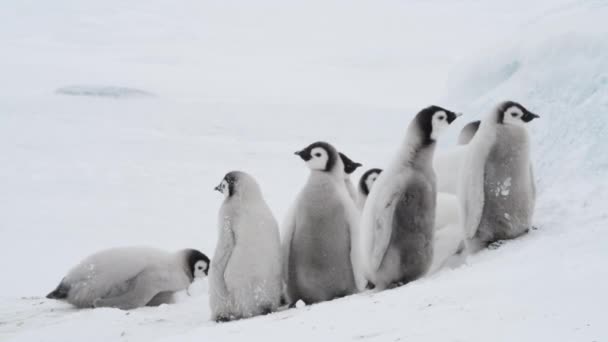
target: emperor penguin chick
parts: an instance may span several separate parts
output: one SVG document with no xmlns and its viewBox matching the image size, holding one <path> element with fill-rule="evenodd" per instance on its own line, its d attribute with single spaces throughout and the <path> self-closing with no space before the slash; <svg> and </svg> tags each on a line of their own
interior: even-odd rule
<svg viewBox="0 0 608 342">
<path fill-rule="evenodd" d="M 100 251 L 86 258 L 80 263 L 69 271 L 55 290 L 48 294 L 46 298 L 64 300 L 77 307 L 83 308 L 100 307 L 109 307 L 127 310 L 149 305 L 157 305 L 170 302 L 173 293 L 187 289 L 195 278 L 206 277 L 209 265 L 209 258 L 199 251 L 192 249 L 187 249 L 172 253 L 149 247 L 120 247 Z"/>
<path fill-rule="evenodd" d="M 220 209 L 218 221 L 219 237 L 209 276 L 209 291 L 212 320 L 223 321 L 250 317 L 275 311 L 279 305 L 282 291 L 280 243 L 278 225 L 270 209 L 263 198 L 261 190 L 254 178 L 245 172 L 235 171 L 227 173 L 216 189 L 225 197 Z"/>
<path fill-rule="evenodd" d="M 323 142 L 315 142 L 296 154 L 305 161 L 310 170 L 310 175 L 307 182 L 297 198 L 285 221 L 283 245 L 283 254 L 286 288 L 288 302 L 292 305 L 301 299 L 308 305 L 352 294 L 365 285 L 360 275 L 356 242 L 358 238 L 358 212 L 344 185 L 344 166 L 336 149 L 330 144 Z"/>
<path fill-rule="evenodd" d="M 350 197 L 356 204 L 357 200 L 357 194 L 353 184 L 351 180 L 351 175 L 355 172 L 357 168 L 361 167 L 362 165 L 361 163 L 355 162 L 348 157 L 344 153 L 338 152 L 344 166 L 345 184 Z"/>
<path fill-rule="evenodd" d="M 363 211 L 361 226 L 363 259 L 367 278 L 379 289 L 407 283 L 417 279 L 424 275 L 431 265 L 433 254 L 434 227 L 436 204 L 436 183 L 432 163 L 436 141 L 442 131 L 450 125 L 459 115 L 438 106 L 430 106 L 420 111 L 409 125 L 404 142 L 392 164 L 380 174 L 370 193 Z"/>
<path fill-rule="evenodd" d="M 373 185 L 379 176 L 382 170 L 377 168 L 373 168 L 366 171 L 361 177 L 358 184 L 357 207 L 358 205 L 359 210 L 363 210 L 365 203 Z"/>
<path fill-rule="evenodd" d="M 483 119 L 477 132 L 469 143 L 461 177 L 459 196 L 461 203 L 463 226 L 467 239 L 467 246 L 470 252 L 475 252 L 496 241 L 516 238 L 527 232 L 531 226 L 535 203 L 535 187 L 530 159 L 530 146 L 527 124 L 539 116 L 529 111 L 520 104 L 512 101 L 501 102 L 488 116 Z"/>
</svg>

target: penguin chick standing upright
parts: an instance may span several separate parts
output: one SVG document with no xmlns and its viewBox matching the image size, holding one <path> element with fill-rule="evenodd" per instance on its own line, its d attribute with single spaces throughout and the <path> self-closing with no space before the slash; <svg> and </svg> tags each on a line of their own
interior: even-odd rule
<svg viewBox="0 0 608 342">
<path fill-rule="evenodd" d="M 363 211 L 361 226 L 363 259 L 366 263 L 365 272 L 368 279 L 380 289 L 413 281 L 424 275 L 430 266 L 433 256 L 433 244 L 436 201 L 436 183 L 432 163 L 436 141 L 442 131 L 450 125 L 459 115 L 438 106 L 430 106 L 420 111 L 409 125 L 404 142 L 393 163 L 381 173 L 371 191 Z"/>
<path fill-rule="evenodd" d="M 344 185 L 344 166 L 336 149 L 330 144 L 323 142 L 315 142 L 296 154 L 305 161 L 310 170 L 310 175 L 306 184 L 298 196 L 285 222 L 283 244 L 283 255 L 287 297 L 289 303 L 293 305 L 299 300 L 303 300 L 308 305 L 352 294 L 365 285 L 359 271 L 357 249 L 355 244 L 358 238 L 358 212 Z"/>
<path fill-rule="evenodd" d="M 219 237 L 209 276 L 209 290 L 212 319 L 219 321 L 246 318 L 275 311 L 279 306 L 282 288 L 280 252 L 280 240 L 277 222 L 263 197 L 259 186 L 251 175 L 239 171 L 234 171 L 227 174 L 216 188 L 225 198 L 220 209 L 218 222 L 219 230 Z"/>
<path fill-rule="evenodd" d="M 459 193 L 461 204 L 463 227 L 468 241 L 467 246 L 470 252 L 475 252 L 498 240 L 513 239 L 527 232 L 531 226 L 535 202 L 535 188 L 530 157 L 529 137 L 526 127 L 528 123 L 539 116 L 529 111 L 520 104 L 512 101 L 506 101 L 499 104 L 488 116 L 483 119 L 477 132 L 471 141 L 465 158 Z"/>
<path fill-rule="evenodd" d="M 362 164 L 355 162 L 349 158 L 343 153 L 339 152 L 339 155 L 344 165 L 344 173 L 345 179 L 344 177 L 346 187 L 350 197 L 356 204 L 357 200 L 357 194 L 353 184 L 351 180 L 351 174 L 355 172 L 357 168 L 362 166 Z"/>
<path fill-rule="evenodd" d="M 374 183 L 377 179 L 382 171 L 382 170 L 377 168 L 373 168 L 366 171 L 361 177 L 358 184 L 357 207 L 358 205 L 359 210 L 363 210 L 366 201 L 372 187 Z"/>
<path fill-rule="evenodd" d="M 181 290 L 187 289 L 194 279 L 207 276 L 209 264 L 209 258 L 199 251 L 192 249 L 187 249 L 172 253 L 149 247 L 120 247 L 101 251 L 86 258 L 80 263 L 69 271 L 55 290 L 48 294 L 46 298 L 64 300 L 77 307 L 83 308 L 100 307 L 112 307 L 127 310 L 149 305 L 163 303 L 163 299 L 171 299 L 171 294 Z"/>
</svg>

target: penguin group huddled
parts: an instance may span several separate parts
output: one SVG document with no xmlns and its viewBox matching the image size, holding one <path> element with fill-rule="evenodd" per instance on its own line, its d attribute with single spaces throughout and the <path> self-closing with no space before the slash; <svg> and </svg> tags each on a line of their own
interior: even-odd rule
<svg viewBox="0 0 608 342">
<path fill-rule="evenodd" d="M 173 293 L 187 288 L 195 278 L 208 276 L 211 318 L 216 321 L 228 321 L 275 312 L 283 305 L 295 307 L 296 303 L 313 304 L 347 296 L 369 289 L 381 290 L 404 285 L 434 272 L 453 260 L 525 234 L 531 228 L 535 202 L 535 191 L 527 124 L 538 116 L 516 102 L 506 101 L 496 106 L 487 116 L 464 127 L 453 150 L 435 156 L 438 138 L 461 115 L 438 106 L 430 106 L 417 113 L 408 126 L 403 141 L 391 163 L 382 168 L 372 168 L 363 173 L 356 189 L 349 177 L 360 165 L 330 143 L 315 142 L 296 152 L 310 171 L 307 181 L 293 202 L 279 230 L 279 225 L 264 198 L 261 187 L 251 175 L 241 171 L 228 172 L 215 189 L 224 195 L 218 218 L 218 240 L 212 261 L 199 251 L 190 249 L 170 253 L 150 248 L 119 248 L 102 251 L 87 258 L 69 272 L 47 297 L 65 300 L 78 307 L 112 307 L 127 309 L 167 302 Z"/>
</svg>

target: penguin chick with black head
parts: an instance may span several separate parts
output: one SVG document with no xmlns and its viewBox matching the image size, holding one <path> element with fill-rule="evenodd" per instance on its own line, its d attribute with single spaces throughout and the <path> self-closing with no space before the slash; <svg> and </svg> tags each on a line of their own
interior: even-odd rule
<svg viewBox="0 0 608 342">
<path fill-rule="evenodd" d="M 157 305 L 171 302 L 173 293 L 187 289 L 194 279 L 206 277 L 209 266 L 209 258 L 198 250 L 186 249 L 173 253 L 149 247 L 121 247 L 101 251 L 86 258 L 68 272 L 55 290 L 48 294 L 46 298 L 64 300 L 79 308 L 104 307 L 109 307 L 127 310 L 149 305 Z"/>
<path fill-rule="evenodd" d="M 220 208 L 218 221 L 219 237 L 209 276 L 210 304 L 213 320 L 223 321 L 246 318 L 275 311 L 280 303 L 282 284 L 280 240 L 277 222 L 263 197 L 260 187 L 253 177 L 244 172 L 235 171 L 227 173 L 216 189 L 224 195 L 224 200 Z"/>
<path fill-rule="evenodd" d="M 497 241 L 516 238 L 527 232 L 531 226 L 535 203 L 535 187 L 530 156 L 530 141 L 527 129 L 528 124 L 539 116 L 531 112 L 520 104 L 512 101 L 505 101 L 496 106 L 494 110 L 482 120 L 478 130 L 470 142 L 465 158 L 463 171 L 461 175 L 461 188 L 459 192 L 462 213 L 463 227 L 468 241 L 467 246 L 470 252 L 475 252 Z"/>
<path fill-rule="evenodd" d="M 377 168 L 373 168 L 366 171 L 361 177 L 358 184 L 357 207 L 358 205 L 359 210 L 363 210 L 365 203 L 373 185 L 383 170 Z"/>
<path fill-rule="evenodd" d="M 289 304 L 294 305 L 299 300 L 303 300 L 308 305 L 352 294 L 364 286 L 359 268 L 356 244 L 358 237 L 358 212 L 344 185 L 344 165 L 336 149 L 326 142 L 316 142 L 296 153 L 306 164 L 310 170 L 310 175 L 285 220 L 283 231 L 284 235 L 282 243 L 283 247 L 284 275 L 286 286 L 286 296 Z"/>
<path fill-rule="evenodd" d="M 366 277 L 379 289 L 407 283 L 417 279 L 424 275 L 430 267 L 433 257 L 433 247 L 436 200 L 436 182 L 432 165 L 433 155 L 438 137 L 459 115 L 438 106 L 430 106 L 420 111 L 409 125 L 404 142 L 392 164 L 381 173 L 370 192 L 361 219 L 362 248 Z"/>
<path fill-rule="evenodd" d="M 356 204 L 357 200 L 357 194 L 353 184 L 351 180 L 351 176 L 358 168 L 362 166 L 362 164 L 354 161 L 341 152 L 338 152 L 344 166 L 344 173 L 345 179 L 344 177 L 346 187 L 350 197 Z"/>
</svg>

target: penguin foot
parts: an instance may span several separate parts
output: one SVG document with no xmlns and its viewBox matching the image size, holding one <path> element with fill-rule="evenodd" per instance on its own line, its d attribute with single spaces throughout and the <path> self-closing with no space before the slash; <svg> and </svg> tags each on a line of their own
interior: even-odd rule
<svg viewBox="0 0 608 342">
<path fill-rule="evenodd" d="M 391 283 L 388 287 L 387 285 L 387 289 L 394 289 L 402 286 L 408 283 L 404 281 L 399 281 L 397 282 Z"/>
<path fill-rule="evenodd" d="M 368 281 L 365 288 L 367 290 L 371 290 L 375 289 L 376 285 L 369 281 Z"/>
<path fill-rule="evenodd" d="M 273 312 L 272 308 L 270 307 L 263 307 L 261 311 L 261 315 L 267 315 Z"/>
<path fill-rule="evenodd" d="M 215 321 L 218 323 L 223 323 L 231 321 L 231 317 L 227 316 L 220 316 L 216 317 Z"/>
<path fill-rule="evenodd" d="M 505 242 L 504 240 L 499 240 L 489 244 L 488 247 L 489 250 L 495 250 L 502 246 Z"/>
</svg>

